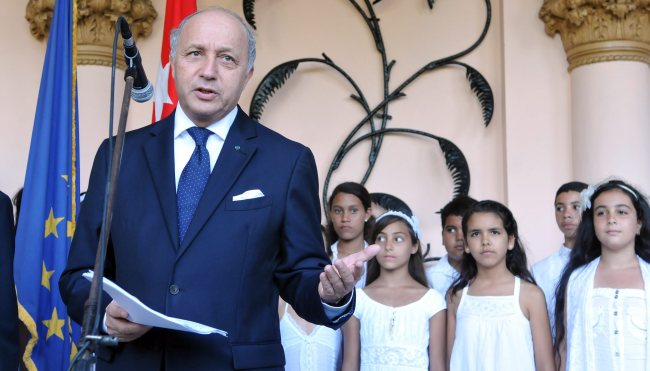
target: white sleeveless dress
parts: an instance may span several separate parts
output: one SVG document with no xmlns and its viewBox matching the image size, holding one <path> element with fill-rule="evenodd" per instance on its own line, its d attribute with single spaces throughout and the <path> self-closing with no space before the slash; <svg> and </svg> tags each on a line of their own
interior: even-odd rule
<svg viewBox="0 0 650 371">
<path fill-rule="evenodd" d="M 520 278 L 515 276 L 514 295 L 510 296 L 476 296 L 468 295 L 468 285 L 463 290 L 456 316 L 456 326 L 455 339 L 451 354 L 450 371 L 535 371 L 532 335 L 529 321 L 524 315 L 519 304 Z"/>
<path fill-rule="evenodd" d="M 357 301 L 354 316 L 360 320 L 360 371 L 387 371 L 428 370 L 429 364 L 428 350 L 429 342 L 429 320 L 437 313 L 446 308 L 446 303 L 442 296 L 435 290 L 429 289 L 425 295 L 415 302 L 399 307 L 391 307 L 375 301 L 368 297 L 362 289 L 356 289 Z"/>
<path fill-rule="evenodd" d="M 288 305 L 285 305 L 285 312 L 280 321 L 281 342 L 284 349 L 286 362 L 285 371 L 334 371 L 340 369 L 341 359 L 341 352 L 342 338 L 341 331 L 336 331 L 324 326 L 317 326 L 308 334 L 302 329 L 287 310 Z"/>
<path fill-rule="evenodd" d="M 285 371 L 315 371 L 340 370 L 342 359 L 342 333 L 340 329 L 336 330 L 331 329 L 325 326 L 316 326 L 310 334 L 306 334 L 294 319 L 288 312 L 288 305 L 285 304 L 285 313 L 280 321 L 281 341 L 284 349 L 286 362 Z M 332 262 L 335 262 L 338 258 L 338 240 L 331 247 L 333 253 Z M 365 286 L 365 270 L 363 277 L 357 282 L 356 287 L 361 288 Z M 369 246 L 364 240 L 364 248 Z"/>
</svg>

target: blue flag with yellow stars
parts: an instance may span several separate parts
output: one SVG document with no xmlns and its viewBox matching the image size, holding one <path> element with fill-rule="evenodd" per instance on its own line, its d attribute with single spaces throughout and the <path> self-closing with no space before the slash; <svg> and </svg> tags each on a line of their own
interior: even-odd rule
<svg viewBox="0 0 650 371">
<path fill-rule="evenodd" d="M 70 243 L 74 232 L 79 203 L 78 159 L 78 119 L 76 90 L 76 51 L 75 47 L 76 9 L 75 0 L 56 0 L 50 28 L 33 129 L 16 238 L 14 269 L 20 320 L 25 324 L 31 335 L 22 358 L 29 370 L 66 370 L 76 351 L 75 343 L 78 339 L 80 331 L 79 326 L 70 320 L 58 290 L 58 280 L 65 267 Z"/>
</svg>

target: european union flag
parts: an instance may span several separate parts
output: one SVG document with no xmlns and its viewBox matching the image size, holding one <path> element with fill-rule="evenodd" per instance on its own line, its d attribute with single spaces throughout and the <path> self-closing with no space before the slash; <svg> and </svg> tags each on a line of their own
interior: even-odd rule
<svg viewBox="0 0 650 371">
<path fill-rule="evenodd" d="M 71 322 L 58 290 L 58 280 L 66 264 L 70 242 L 74 232 L 79 202 L 78 157 L 78 118 L 76 92 L 76 52 L 74 35 L 75 31 L 76 7 L 75 0 L 57 0 L 51 23 L 35 117 L 16 239 L 14 271 L 20 318 L 31 334 L 23 359 L 29 370 L 66 370 L 76 351 L 75 343 L 79 336 L 79 326 Z"/>
</svg>

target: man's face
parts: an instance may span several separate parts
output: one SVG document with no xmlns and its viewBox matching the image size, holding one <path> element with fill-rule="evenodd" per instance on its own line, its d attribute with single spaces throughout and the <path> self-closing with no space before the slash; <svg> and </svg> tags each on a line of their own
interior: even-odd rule
<svg viewBox="0 0 650 371">
<path fill-rule="evenodd" d="M 222 118 L 235 107 L 245 86 L 252 74 L 247 68 L 248 60 L 248 41 L 244 27 L 237 19 L 226 13 L 219 11 L 206 11 L 193 17 L 188 21 L 179 37 L 172 70 L 179 102 L 187 116 L 198 126 L 205 127 Z"/>
<path fill-rule="evenodd" d="M 574 238 L 581 219 L 581 210 L 580 193 L 573 191 L 566 192 L 563 192 L 558 195 L 555 200 L 555 216 L 557 225 L 565 237 L 565 239 L 572 239 Z"/>
</svg>

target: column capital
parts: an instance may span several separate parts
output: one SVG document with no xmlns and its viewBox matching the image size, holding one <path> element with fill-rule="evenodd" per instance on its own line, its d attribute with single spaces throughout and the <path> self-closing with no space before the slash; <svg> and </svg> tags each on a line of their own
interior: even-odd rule
<svg viewBox="0 0 650 371">
<path fill-rule="evenodd" d="M 154 20 L 158 17 L 151 0 L 95 0 L 91 1 L 78 1 L 77 15 L 76 41 L 78 46 L 77 53 L 77 64 L 103 65 L 111 66 L 113 38 L 116 20 L 120 16 L 124 16 L 128 22 L 134 38 L 138 40 L 147 37 L 151 34 Z M 26 9 L 25 19 L 29 22 L 31 34 L 38 40 L 43 40 L 48 36 L 49 28 L 53 14 L 55 0 L 29 0 Z M 117 68 L 125 69 L 125 63 L 122 57 L 122 43 L 118 42 Z"/>
<path fill-rule="evenodd" d="M 639 61 L 650 65 L 650 0 L 544 0 L 539 16 L 545 24 L 545 31 L 552 38 L 556 33 L 560 34 L 569 64 L 569 72 L 580 65 L 610 61 Z"/>
</svg>

